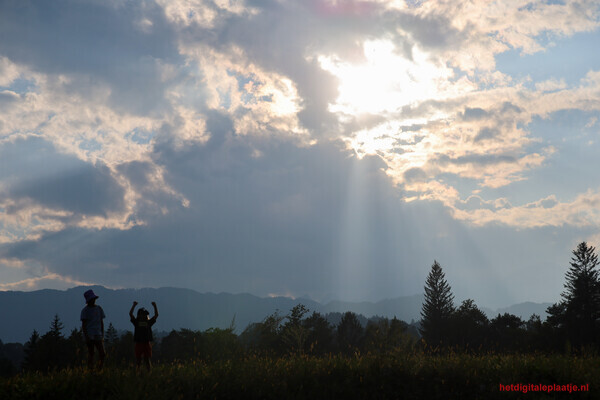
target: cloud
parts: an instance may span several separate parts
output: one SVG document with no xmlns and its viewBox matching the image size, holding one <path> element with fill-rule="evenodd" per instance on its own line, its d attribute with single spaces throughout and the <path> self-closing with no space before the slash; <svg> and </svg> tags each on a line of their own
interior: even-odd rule
<svg viewBox="0 0 600 400">
<path fill-rule="evenodd" d="M 538 91 L 543 92 L 548 92 L 558 90 L 566 89 L 567 85 L 564 79 L 559 80 L 553 79 L 552 79 L 545 81 L 536 83 L 535 86 Z"/>
<path fill-rule="evenodd" d="M 101 282 L 110 285 L 144 286 L 160 281 L 164 284 L 182 285 L 181 276 L 202 290 L 253 291 L 266 294 L 277 288 L 304 291 L 327 292 L 337 278 L 331 268 L 347 246 L 340 236 L 343 214 L 372 213 L 372 209 L 394 209 L 394 194 L 378 163 L 348 158 L 333 145 L 302 148 L 283 142 L 261 141 L 261 157 L 253 156 L 256 144 L 243 137 L 220 139 L 215 135 L 214 142 L 179 148 L 165 143 L 155 151 L 155 161 L 167 171 L 164 179 L 189 200 L 189 207 L 173 205 L 167 215 L 155 214 L 147 217 L 147 223 L 126 230 L 110 229 L 98 230 L 70 227 L 30 240 L 5 245 L 2 250 L 4 258 L 34 260 L 44 264 L 49 271 L 75 280 Z M 373 277 L 374 284 L 392 289 L 393 285 L 385 282 L 384 275 L 400 284 L 393 263 L 384 256 L 385 252 L 398 252 L 397 245 L 380 228 L 395 229 L 384 214 L 375 213 L 363 228 L 373 233 L 364 245 L 373 254 L 365 261 L 383 274 L 381 279 Z M 347 205 L 346 192 L 353 179 L 351 171 L 364 177 L 362 181 L 373 194 L 357 204 Z M 143 172 L 145 166 L 135 163 L 122 167 L 133 185 L 148 186 L 149 174 Z M 360 280 L 350 274 L 347 283 L 361 293 L 367 295 L 368 288 L 360 286 Z"/>
<path fill-rule="evenodd" d="M 481 108 L 476 107 L 474 108 L 468 108 L 468 106 L 462 114 L 462 117 L 464 121 L 469 121 L 478 120 L 484 118 L 488 116 L 487 112 Z"/>
<path fill-rule="evenodd" d="M 499 223 L 522 229 L 528 229 L 548 226 L 557 227 L 571 226 L 582 227 L 596 227 L 600 222 L 600 216 L 596 210 L 597 205 L 600 204 L 600 196 L 598 192 L 590 189 L 587 193 L 578 195 L 573 201 L 559 202 L 554 194 L 540 200 L 518 206 L 505 207 L 499 210 L 488 207 L 460 207 L 454 208 L 454 216 L 458 218 L 480 226 L 492 223 Z"/>
<path fill-rule="evenodd" d="M 429 15 L 445 16 L 458 29 L 469 32 L 468 40 L 472 44 L 465 44 L 461 50 L 465 48 L 476 49 L 485 53 L 492 51 L 497 52 L 509 46 L 522 49 L 525 54 L 543 50 L 544 46 L 541 42 L 543 32 L 558 35 L 571 35 L 577 32 L 590 31 L 598 27 L 598 6 L 595 2 L 587 0 L 573 1 L 562 4 L 539 2 L 534 4 L 523 0 L 512 2 L 479 0 L 474 2 L 463 2 L 441 1 L 423 3 L 414 11 L 424 16 Z M 480 45 L 487 42 L 487 50 Z"/>
<path fill-rule="evenodd" d="M 478 142 L 482 140 L 492 139 L 499 135 L 500 133 L 499 129 L 493 128 L 485 127 L 480 130 L 479 131 L 473 140 L 475 141 L 473 142 Z"/>
<path fill-rule="evenodd" d="M 340 146 L 321 144 L 299 147 L 282 139 L 275 141 L 265 138 L 257 142 L 249 136 L 236 136 L 229 132 L 230 122 L 215 119 L 211 124 L 212 137 L 208 142 L 182 147 L 166 142 L 156 147 L 152 160 L 164 170 L 163 180 L 190 201 L 187 207 L 149 191 L 155 171 L 150 165 L 136 162 L 118 167 L 134 189 L 158 204 L 168 204 L 169 213 L 149 211 L 143 216 L 147 223 L 124 230 L 108 227 L 100 230 L 78 226 L 67 226 L 54 232 L 44 232 L 38 237 L 0 245 L 0 257 L 20 263 L 21 278 L 6 280 L 21 288 L 54 285 L 61 287 L 68 282 L 93 282 L 113 287 L 182 286 L 204 291 L 252 292 L 263 295 L 276 291 L 320 297 L 326 295 L 353 299 L 378 298 L 414 292 L 422 283 L 433 258 L 441 258 L 455 280 L 479 282 L 480 292 L 458 285 L 455 290 L 473 297 L 493 292 L 500 297 L 503 288 L 490 289 L 481 274 L 493 275 L 491 270 L 477 271 L 475 264 L 493 267 L 484 254 L 466 256 L 471 248 L 485 248 L 498 241 L 493 230 L 487 229 L 473 234 L 448 214 L 447 208 L 435 200 L 406 203 L 381 169 L 382 163 L 375 157 L 354 158 Z M 512 237 L 507 231 L 497 235 Z M 548 238 L 540 233 L 540 243 Z M 262 156 L 254 155 L 258 147 Z M 551 251 L 546 257 L 556 257 Z"/>
<path fill-rule="evenodd" d="M 70 77 L 71 83 L 66 89 L 78 93 L 92 82 L 99 80 L 110 87 L 109 101 L 111 106 L 135 113 L 148 113 L 164 105 L 165 88 L 161 76 L 161 64 L 176 62 L 179 58 L 174 34 L 161 9 L 152 2 L 144 2 L 143 6 L 115 1 L 103 2 L 84 2 L 76 0 L 64 0 L 49 3 L 34 1 L 27 8 L 12 2 L 4 2 L 0 7 L 0 35 L 11 40 L 3 40 L 0 44 L 0 53 L 15 63 L 28 66 L 35 71 L 51 75 L 65 75 Z M 142 29 L 134 23 L 141 20 L 150 21 L 152 29 Z"/>
<path fill-rule="evenodd" d="M 571 6 L 542 5 L 522 8 L 518 13 L 500 3 L 491 5 L 486 3 L 450 5 L 444 2 L 405 8 L 379 2 L 334 4 L 329 2 L 243 3 L 194 1 L 181 1 L 140 6 L 95 2 L 90 8 L 71 1 L 72 9 L 62 12 L 52 4 L 47 11 L 66 23 L 58 35 L 71 46 L 104 46 L 114 65 L 106 66 L 96 58 L 101 51 L 90 53 L 79 52 L 67 53 L 47 31 L 53 28 L 44 21 L 31 36 L 17 35 L 20 25 L 6 24 L 6 35 L 20 37 L 0 50 L 9 56 L 4 62 L 27 66 L 29 77 L 36 85 L 36 95 L 23 96 L 1 120 L 5 135 L 29 130 L 41 132 L 63 149 L 89 162 L 102 161 L 111 167 L 126 162 L 147 162 L 154 140 L 169 140 L 172 135 L 182 144 L 207 141 L 206 121 L 211 109 L 224 110 L 230 117 L 236 134 L 285 135 L 304 144 L 341 133 L 358 153 L 377 154 L 386 161 L 388 173 L 400 182 L 406 169 L 421 168 L 431 174 L 446 173 L 426 165 L 438 153 L 452 153 L 459 157 L 469 154 L 517 154 L 525 160 L 539 159 L 520 163 L 521 171 L 540 164 L 541 154 L 526 154 L 532 141 L 524 127 L 535 113 L 549 113 L 536 97 L 547 85 L 534 92 L 505 81 L 495 90 L 480 85 L 499 71 L 474 75 L 472 68 L 456 63 L 459 69 L 449 74 L 440 66 L 469 50 L 473 43 L 484 46 L 477 51 L 481 60 L 492 57 L 508 45 L 527 47 L 515 38 L 525 35 L 536 41 L 541 31 L 567 35 L 595 27 L 594 13 L 579 13 Z M 367 60 L 367 44 L 400 31 L 392 40 L 397 54 L 409 56 L 408 62 L 440 74 L 436 90 L 413 104 L 383 115 L 373 115 L 368 119 L 330 112 L 338 99 L 340 79 L 324 69 L 318 61 L 320 55 L 359 65 Z M 492 169 L 482 173 L 464 170 L 460 175 L 483 180 L 484 185 L 505 185 L 524 178 L 515 167 L 492 176 Z M 399 126 L 418 126 L 419 143 L 395 145 L 404 141 L 404 136 L 391 132 L 366 140 L 379 126 L 376 121 Z M 540 12 L 548 16 L 541 25 L 530 26 L 491 19 L 487 13 L 513 18 L 529 18 Z M 41 14 L 28 9 L 24 14 L 5 4 L 5 15 L 36 22 Z M 96 34 L 109 19 L 114 28 L 102 41 Z M 572 100 L 585 94 L 583 86 L 577 94 L 570 88 L 558 89 L 561 96 L 573 91 Z M 562 100 L 554 108 L 569 107 L 568 101 Z M 465 146 L 465 137 L 471 137 L 474 147 Z M 55 57 L 46 57 L 48 51 L 56 51 Z M 584 86 L 594 83 L 590 75 Z"/>
<path fill-rule="evenodd" d="M 109 172 L 105 165 L 99 164 L 94 166 L 78 158 L 74 155 L 59 152 L 55 145 L 42 137 L 30 135 L 32 136 L 16 136 L 12 139 L 0 143 L 0 156 L 3 168 L 0 172 L 0 178 L 5 184 L 9 190 L 14 190 L 25 195 L 30 192 L 35 199 L 36 186 L 45 185 L 43 179 L 49 179 L 65 177 L 67 185 L 70 179 L 74 184 L 83 185 L 83 195 L 88 195 L 85 191 L 86 186 L 90 191 L 95 184 L 89 184 L 85 181 L 92 180 L 97 182 L 98 186 L 110 191 L 115 189 L 107 189 L 115 182 L 109 179 Z M 90 201 L 101 202 L 103 198 L 110 202 L 110 198 L 123 196 L 112 196 L 111 192 L 105 198 L 101 192 L 93 196 L 89 195 L 84 204 Z M 58 191 L 48 187 L 49 197 Z M 56 184 L 63 184 L 57 180 Z M 68 187 L 62 187 L 61 189 L 68 189 Z"/>
<path fill-rule="evenodd" d="M 420 286 L 431 255 L 439 251 L 458 264 L 464 262 L 463 277 L 477 277 L 474 265 L 486 261 L 484 253 L 465 261 L 473 243 L 485 248 L 517 230 L 540 230 L 521 234 L 537 243 L 548 242 L 551 228 L 584 236 L 596 227 L 597 189 L 562 194 L 537 180 L 523 195 L 515 195 L 519 182 L 533 181 L 560 157 L 562 148 L 532 126 L 567 109 L 583 110 L 587 121 L 597 119 L 600 72 L 592 70 L 578 83 L 559 76 L 539 82 L 497 70 L 496 57 L 506 51 L 549 52 L 565 38 L 599 28 L 598 3 L 584 0 L 567 2 L 441 1 L 275 1 L 184 0 L 132 2 L 63 0 L 56 2 L 1 3 L 0 10 L 0 66 L 0 238 L 2 254 L 9 260 L 43 263 L 43 268 L 25 266 L 28 275 L 10 278 L 16 287 L 76 281 L 139 286 L 166 283 L 178 286 L 185 275 L 199 289 L 297 293 L 313 287 L 315 293 L 369 296 L 368 287 L 390 294 Z"/>
<path fill-rule="evenodd" d="M 427 175 L 422 169 L 418 168 L 412 168 L 404 172 L 404 178 L 407 182 L 418 181 L 422 181 L 426 180 L 427 176 Z"/>
<path fill-rule="evenodd" d="M 40 287 L 45 287 L 50 286 L 56 289 L 67 289 L 76 286 L 80 286 L 91 285 L 89 283 L 78 281 L 68 278 L 66 278 L 54 273 L 49 274 L 41 277 L 29 278 L 14 282 L 0 284 L 0 290 L 7 291 L 7 290 L 14 291 L 26 291 L 35 290 Z"/>
<path fill-rule="evenodd" d="M 424 48 L 433 50 L 452 48 L 466 40 L 468 36 L 468 30 L 463 30 L 455 26 L 452 21 L 448 16 L 435 13 L 419 14 L 401 13 L 398 23 L 399 28 L 413 40 Z"/>
<path fill-rule="evenodd" d="M 459 200 L 456 204 L 456 208 L 462 210 L 481 210 L 479 209 L 496 210 L 496 205 L 491 201 L 487 201 L 476 195 L 470 195 L 467 199 L 463 201 Z"/>
<path fill-rule="evenodd" d="M 105 215 L 110 211 L 119 211 L 123 209 L 123 202 L 124 190 L 111 175 L 109 169 L 105 166 L 100 165 L 93 167 L 82 163 L 78 169 L 63 172 L 59 175 L 42 177 L 23 182 L 9 188 L 6 196 L 17 200 L 26 199 L 34 203 L 54 209 L 65 210 L 88 215 Z M 9 208 L 9 212 L 15 212 Z"/>
<path fill-rule="evenodd" d="M 7 108 L 11 106 L 12 103 L 17 102 L 20 98 L 20 96 L 16 93 L 12 91 L 6 90 L 0 92 L 0 104 L 3 108 Z"/>
<path fill-rule="evenodd" d="M 46 232 L 38 238 L 0 246 L 1 257 L 22 261 L 23 274 L 29 272 L 28 263 L 42 263 L 43 269 L 33 268 L 34 277 L 4 281 L 13 283 L 12 289 L 25 289 L 49 285 L 63 287 L 70 282 L 90 282 L 119 287 L 167 285 L 186 286 L 205 291 L 250 291 L 263 295 L 278 290 L 297 294 L 310 293 L 315 296 L 325 293 L 351 298 L 376 298 L 414 291 L 414 287 L 420 287 L 434 254 L 443 254 L 444 265 L 452 268 L 453 279 L 469 276 L 485 286 L 485 281 L 467 273 L 472 263 L 460 260 L 467 251 L 464 246 L 484 246 L 494 241 L 481 233 L 483 243 L 474 245 L 465 230 L 449 217 L 440 205 L 420 203 L 403 204 L 380 168 L 382 163 L 373 158 L 349 158 L 336 147 L 321 145 L 303 148 L 281 141 L 262 140 L 260 148 L 262 156 L 254 157 L 256 143 L 248 137 L 227 136 L 227 121 L 215 121 L 212 126 L 213 138 L 204 145 L 179 147 L 164 142 L 152 158 L 168 172 L 163 178 L 191 201 L 188 207 L 171 205 L 169 214 L 146 215 L 147 223 L 126 230 L 67 227 L 53 233 Z M 153 171 L 148 165 L 135 162 L 121 167 L 135 189 L 152 187 Z M 459 287 L 454 290 L 474 296 L 478 294 Z M 419 232 L 428 232 L 426 240 Z"/>
<path fill-rule="evenodd" d="M 32 136 L 5 142 L 0 145 L 0 156 L 2 167 L 0 174 L 0 207 L 3 211 L 0 222 L 4 229 L 0 241 L 13 241 L 27 238 L 37 237 L 44 231 L 56 231 L 71 225 L 94 226 L 128 226 L 125 221 L 127 213 L 126 190 L 109 168 L 101 163 L 94 165 L 85 162 L 72 155 L 60 154 L 52 144 L 41 138 Z"/>
</svg>

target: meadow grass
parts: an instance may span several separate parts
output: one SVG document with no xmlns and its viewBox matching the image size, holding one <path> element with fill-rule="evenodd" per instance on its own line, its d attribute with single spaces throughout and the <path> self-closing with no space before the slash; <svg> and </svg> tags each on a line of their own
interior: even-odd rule
<svg viewBox="0 0 600 400">
<path fill-rule="evenodd" d="M 396 351 L 383 355 L 356 355 L 348 357 L 336 355 L 321 357 L 294 355 L 283 357 L 270 357 L 250 356 L 241 359 L 212 362 L 195 361 L 155 365 L 151 372 L 141 371 L 137 373 L 133 367 L 106 367 L 103 371 L 91 372 L 84 368 L 68 369 L 43 373 L 25 373 L 0 380 L 0 399 L 7 399 L 217 399 L 425 399 L 600 398 L 600 358 L 556 355 L 476 355 L 460 354 L 428 355 Z M 524 384 L 589 384 L 589 393 L 520 393 L 499 391 L 499 385 Z"/>
</svg>

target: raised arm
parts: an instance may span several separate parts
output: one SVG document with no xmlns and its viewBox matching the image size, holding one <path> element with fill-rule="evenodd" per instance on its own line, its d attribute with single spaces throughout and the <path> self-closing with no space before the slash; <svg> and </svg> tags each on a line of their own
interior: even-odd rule
<svg viewBox="0 0 600 400">
<path fill-rule="evenodd" d="M 135 319 L 133 313 L 134 310 L 138 303 L 135 301 L 134 301 L 131 308 L 129 312 L 129 315 L 131 319 Z"/>
<path fill-rule="evenodd" d="M 154 309 L 154 314 L 153 318 L 156 319 L 158 316 L 159 315 L 157 307 L 156 302 L 153 302 L 151 303 Z"/>
</svg>

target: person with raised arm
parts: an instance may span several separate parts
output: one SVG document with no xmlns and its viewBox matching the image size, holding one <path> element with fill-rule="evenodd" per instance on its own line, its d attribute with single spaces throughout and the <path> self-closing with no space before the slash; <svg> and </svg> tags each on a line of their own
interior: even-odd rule
<svg viewBox="0 0 600 400">
<path fill-rule="evenodd" d="M 154 314 L 152 318 L 149 318 L 149 312 L 144 308 L 137 309 L 137 317 L 134 317 L 134 310 L 138 303 L 135 300 L 129 312 L 130 319 L 134 327 L 134 341 L 135 345 L 134 352 L 136 360 L 136 367 L 139 371 L 143 358 L 148 372 L 151 368 L 152 347 L 151 342 L 153 341 L 152 330 L 151 328 L 154 324 L 158 316 L 158 310 L 155 302 L 151 303 L 154 309 Z"/>
</svg>

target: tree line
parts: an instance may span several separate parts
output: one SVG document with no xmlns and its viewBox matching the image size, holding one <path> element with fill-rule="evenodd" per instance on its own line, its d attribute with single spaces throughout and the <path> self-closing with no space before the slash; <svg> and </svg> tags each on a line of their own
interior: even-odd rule
<svg viewBox="0 0 600 400">
<path fill-rule="evenodd" d="M 434 352 L 451 350 L 469 352 L 583 352 L 598 348 L 600 328 L 600 277 L 598 271 L 598 257 L 594 248 L 583 241 L 575 249 L 565 277 L 565 288 L 560 301 L 547 308 L 548 318 L 544 321 L 535 313 L 528 320 L 506 313 L 489 319 L 471 299 L 465 300 L 456 308 L 451 288 L 439 263 L 435 260 L 425 283 L 425 296 L 421 313 L 422 318 L 417 324 L 409 324 L 395 318 L 373 317 L 369 319 L 351 312 L 324 315 L 309 310 L 302 304 L 295 305 L 285 316 L 276 311 L 260 322 L 251 324 L 239 335 L 235 333 L 234 321 L 228 329 L 211 328 L 203 332 L 186 329 L 173 330 L 155 342 L 153 359 L 159 363 L 181 362 L 200 359 L 207 361 L 239 358 L 254 354 L 269 356 L 280 356 L 292 353 L 310 355 L 384 353 L 392 350 Z M 41 336 L 35 329 L 26 344 L 0 344 L 0 375 L 16 374 L 19 365 L 24 371 L 42 371 L 50 369 L 83 366 L 86 350 L 79 328 L 66 335 L 59 317 L 55 315 L 47 332 Z M 119 333 L 110 323 L 105 333 L 106 366 L 133 364 L 133 336 L 131 332 Z"/>
<path fill-rule="evenodd" d="M 373 317 L 368 319 L 352 312 L 341 313 L 331 313 L 325 316 L 317 312 L 311 312 L 302 304 L 298 304 L 285 315 L 281 315 L 278 311 L 266 317 L 263 321 L 251 324 L 240 334 L 236 334 L 234 321 L 227 329 L 213 328 L 203 331 L 185 329 L 173 330 L 155 342 L 153 348 L 153 360 L 158 363 L 184 362 L 194 360 L 212 361 L 238 359 L 253 354 L 268 356 L 282 356 L 288 354 L 308 354 L 317 356 L 332 353 L 352 354 L 356 352 L 385 352 L 398 347 L 409 349 L 417 343 L 419 336 L 417 327 L 395 318 Z M 59 317 L 55 314 L 48 331 L 42 335 L 34 330 L 26 344 L 10 344 L 18 347 L 12 357 L 2 357 L 4 345 L 0 342 L 0 375 L 7 376 L 18 372 L 17 364 L 24 371 L 43 371 L 83 366 L 87 352 L 80 329 L 74 329 L 68 334 L 64 334 L 64 327 Z M 132 332 L 119 333 L 110 323 L 105 333 L 104 344 L 107 355 L 105 367 L 132 365 L 134 361 L 133 352 L 134 344 Z M 340 320 L 334 325 L 330 320 Z"/>
<path fill-rule="evenodd" d="M 543 323 L 538 315 L 532 315 L 528 322 L 512 314 L 499 315 L 491 320 L 476 306 L 473 300 L 465 300 L 459 307 L 455 307 L 453 294 L 440 264 L 435 260 L 426 281 L 424 302 L 422 307 L 420 332 L 422 336 L 422 344 L 432 351 L 438 351 L 450 348 L 474 351 L 507 351 L 584 352 L 595 351 L 600 343 L 598 335 L 600 331 L 600 278 L 598 270 L 598 256 L 594 247 L 582 242 L 572 252 L 570 266 L 566 272 L 564 290 L 560 296 L 560 301 L 547 308 L 548 317 Z"/>
</svg>

